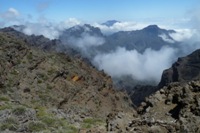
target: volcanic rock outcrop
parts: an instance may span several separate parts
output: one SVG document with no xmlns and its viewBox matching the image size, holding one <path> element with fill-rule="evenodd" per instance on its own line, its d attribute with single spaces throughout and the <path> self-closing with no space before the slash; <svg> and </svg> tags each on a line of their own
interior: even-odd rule
<svg viewBox="0 0 200 133">
<path fill-rule="evenodd" d="M 200 50 L 197 50 L 195 51 L 189 55 L 185 57 L 179 58 L 178 58 L 177 62 L 174 63 L 171 68 L 168 69 L 164 71 L 162 75 L 161 82 L 160 81 L 159 86 L 160 88 L 167 85 L 172 82 L 184 82 L 194 80 L 200 79 Z"/>
</svg>

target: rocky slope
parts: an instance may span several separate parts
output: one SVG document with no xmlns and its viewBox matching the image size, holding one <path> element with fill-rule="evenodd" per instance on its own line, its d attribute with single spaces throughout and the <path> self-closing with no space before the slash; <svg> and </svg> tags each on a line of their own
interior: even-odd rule
<svg viewBox="0 0 200 133">
<path fill-rule="evenodd" d="M 200 133 L 200 80 L 196 81 L 192 81 L 184 84 L 177 83 L 172 83 L 156 92 L 156 93 L 148 97 L 141 105 L 138 109 L 139 115 L 135 115 L 132 119 L 127 114 L 122 117 L 117 115 L 110 117 L 109 122 L 110 126 L 109 131 L 119 132 L 144 133 Z M 121 123 L 123 119 L 129 120 L 129 122 L 124 122 L 122 125 Z"/>
<path fill-rule="evenodd" d="M 1 29 L 0 30 L 1 32 L 9 34 L 16 37 L 17 38 L 22 40 L 25 41 L 26 45 L 33 46 L 44 50 L 51 51 L 55 51 L 65 53 L 65 54 L 74 56 L 81 55 L 78 52 L 66 45 L 63 46 L 62 42 L 59 40 L 58 39 L 50 40 L 49 39 L 44 37 L 43 35 L 37 36 L 34 35 L 28 36 L 23 33 L 22 32 L 24 27 L 22 26 L 16 26 L 16 25 L 12 27 L 8 27 Z M 20 31 L 19 28 L 22 28 Z"/>
<path fill-rule="evenodd" d="M 35 47 L 30 46 L 26 40 L 14 35 L 12 33 L 1 30 L 0 33 L 0 132 L 79 132 L 83 132 L 89 130 L 94 130 L 102 132 L 106 132 L 106 122 L 107 116 L 111 113 L 130 113 L 132 109 L 129 99 L 123 92 L 116 91 L 113 87 L 111 78 L 102 72 L 98 72 L 94 67 L 88 65 L 79 58 L 71 57 L 64 54 L 52 52 L 46 52 Z"/>
</svg>

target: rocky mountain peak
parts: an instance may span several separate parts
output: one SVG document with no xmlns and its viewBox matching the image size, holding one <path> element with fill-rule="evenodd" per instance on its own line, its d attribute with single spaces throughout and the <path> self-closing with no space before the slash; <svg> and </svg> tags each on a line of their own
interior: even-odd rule
<svg viewBox="0 0 200 133">
<path fill-rule="evenodd" d="M 148 26 L 143 29 L 142 30 L 142 31 L 150 33 L 156 35 L 158 35 L 166 31 L 164 31 L 164 30 L 160 28 L 156 25 L 150 25 Z"/>
<path fill-rule="evenodd" d="M 93 36 L 98 36 L 102 37 L 104 35 L 102 34 L 100 29 L 96 27 L 94 27 L 88 24 L 83 24 L 85 25 L 80 26 L 82 25 L 78 25 L 70 28 L 63 31 L 62 35 L 59 37 L 61 38 L 65 37 L 66 38 L 70 36 L 73 37 L 71 36 L 76 37 L 81 37 L 82 34 L 87 34 Z"/>
<path fill-rule="evenodd" d="M 156 25 L 150 25 L 146 27 L 145 26 L 144 30 L 156 30 L 161 29 Z"/>
<path fill-rule="evenodd" d="M 107 26 L 109 27 L 114 25 L 116 23 L 121 21 L 113 20 L 109 20 L 101 24 Z"/>
</svg>

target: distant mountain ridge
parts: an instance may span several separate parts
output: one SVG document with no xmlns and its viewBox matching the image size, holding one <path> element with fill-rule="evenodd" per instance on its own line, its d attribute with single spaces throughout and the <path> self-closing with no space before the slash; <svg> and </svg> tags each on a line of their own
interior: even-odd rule
<svg viewBox="0 0 200 133">
<path fill-rule="evenodd" d="M 116 50 L 117 47 L 123 47 L 127 49 L 128 50 L 135 50 L 141 53 L 145 51 L 145 49 L 150 48 L 154 50 L 158 50 L 164 46 L 175 47 L 176 47 L 178 42 L 175 41 L 170 35 L 171 33 L 175 33 L 175 31 L 173 30 L 167 30 L 159 28 L 157 25 L 150 25 L 140 30 L 130 31 L 120 31 L 107 36 L 103 34 L 99 28 L 91 26 L 92 25 L 86 24 L 82 26 L 78 25 L 70 28 L 63 31 L 59 38 L 61 40 L 67 40 L 71 37 L 80 38 L 83 34 L 87 34 L 92 36 L 99 37 L 103 38 L 106 42 L 101 45 L 95 47 L 94 46 L 92 51 L 96 51 L 96 53 L 100 52 L 105 53 Z M 171 40 L 171 42 L 169 42 L 163 39 L 162 36 L 163 36 L 169 40 Z M 94 52 L 92 55 L 96 54 Z"/>
<path fill-rule="evenodd" d="M 118 47 L 123 47 L 127 49 L 128 50 L 132 50 L 134 49 L 138 51 L 139 52 L 144 52 L 145 49 L 150 48 L 154 50 L 158 50 L 164 46 L 170 46 L 174 47 L 175 45 L 170 44 L 172 43 L 167 42 L 160 37 L 159 35 L 163 35 L 163 34 L 170 39 L 172 39 L 170 36 L 171 33 L 175 33 L 175 31 L 171 30 L 160 29 L 157 25 L 151 25 L 141 30 L 129 31 L 120 31 L 116 33 L 110 34 L 112 35 L 107 36 L 105 44 L 102 45 L 98 47 L 99 50 L 103 52 L 106 51 L 112 51 L 112 50 L 117 48 Z"/>
<path fill-rule="evenodd" d="M 119 23 L 121 21 L 113 20 L 109 20 L 101 24 L 109 27 L 110 27 L 114 25 L 115 23 Z"/>
<path fill-rule="evenodd" d="M 127 50 L 131 50 L 135 49 L 139 52 L 144 52 L 145 48 L 150 48 L 154 50 L 158 50 L 162 47 L 165 46 L 176 47 L 177 42 L 170 36 L 171 33 L 175 33 L 175 31 L 173 30 L 167 30 L 159 28 L 157 25 L 150 25 L 140 30 L 126 31 L 120 31 L 107 36 L 103 34 L 99 28 L 92 26 L 89 24 L 85 24 L 83 25 L 77 25 L 62 31 L 58 39 L 67 42 L 68 39 L 72 37 L 77 38 L 81 38 L 83 34 L 86 34 L 91 36 L 100 37 L 104 39 L 105 39 L 105 43 L 101 45 L 94 48 L 95 52 L 101 52 L 106 53 L 114 50 L 118 47 L 123 47 L 127 49 Z M 22 29 L 26 27 L 23 26 L 15 26 L 14 28 L 22 33 Z M 111 20 L 106 22 L 105 23 L 105 24 L 110 23 L 108 24 L 113 24 L 118 22 L 120 21 L 115 20 Z M 171 40 L 171 42 L 166 41 L 165 38 L 169 40 Z"/>
<path fill-rule="evenodd" d="M 80 34 L 86 33 L 92 36 L 103 36 L 103 35 L 100 29 L 96 27 L 94 27 L 88 24 L 83 24 L 85 25 L 80 26 L 82 25 L 77 25 L 63 31 L 59 38 L 67 37 L 70 36 L 79 37 L 82 35 Z"/>
</svg>

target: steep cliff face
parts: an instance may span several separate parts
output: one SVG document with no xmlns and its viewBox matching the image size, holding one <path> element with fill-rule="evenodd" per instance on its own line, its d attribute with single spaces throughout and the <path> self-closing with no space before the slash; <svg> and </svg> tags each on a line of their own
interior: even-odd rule
<svg viewBox="0 0 200 133">
<path fill-rule="evenodd" d="M 196 50 L 191 54 L 185 57 L 179 58 L 172 66 L 172 67 L 164 71 L 162 75 L 161 82 L 160 81 L 159 86 L 160 88 L 167 85 L 172 82 L 182 82 L 189 81 L 193 80 L 200 79 L 200 50 Z"/>
<path fill-rule="evenodd" d="M 4 131 L 35 132 L 47 131 L 48 132 L 62 132 L 66 131 L 71 132 L 76 132 L 81 129 L 88 129 L 93 128 L 96 126 L 103 127 L 102 131 L 106 131 L 106 119 L 108 114 L 122 112 L 130 112 L 132 109 L 129 99 L 125 93 L 116 91 L 112 85 L 112 79 L 104 73 L 98 71 L 84 62 L 79 58 L 68 56 L 64 54 L 52 52 L 46 52 L 40 49 L 30 46 L 27 41 L 7 32 L 1 31 L 0 34 L 0 131 Z"/>
</svg>

